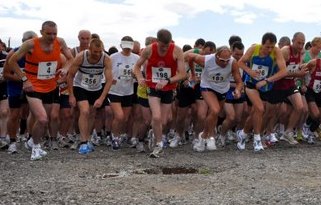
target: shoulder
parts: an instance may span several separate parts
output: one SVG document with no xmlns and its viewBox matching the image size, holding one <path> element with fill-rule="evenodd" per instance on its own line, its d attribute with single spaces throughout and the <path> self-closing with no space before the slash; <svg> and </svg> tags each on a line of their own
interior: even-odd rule
<svg viewBox="0 0 321 205">
<path fill-rule="evenodd" d="M 141 57 L 145 58 L 149 58 L 151 56 L 152 52 L 152 45 L 147 46 L 145 49 L 144 48 L 141 54 Z"/>
<path fill-rule="evenodd" d="M 57 37 L 57 41 L 59 42 L 60 46 L 64 47 L 62 48 L 67 48 L 67 47 L 66 43 L 64 39 L 60 37 Z"/>
</svg>

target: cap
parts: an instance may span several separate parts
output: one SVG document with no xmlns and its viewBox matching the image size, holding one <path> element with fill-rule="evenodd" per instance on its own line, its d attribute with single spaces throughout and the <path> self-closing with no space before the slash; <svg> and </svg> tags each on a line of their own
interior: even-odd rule
<svg viewBox="0 0 321 205">
<path fill-rule="evenodd" d="M 135 42 L 129 41 L 121 41 L 121 48 L 124 48 L 122 49 L 126 48 L 133 49 L 134 43 Z"/>
</svg>

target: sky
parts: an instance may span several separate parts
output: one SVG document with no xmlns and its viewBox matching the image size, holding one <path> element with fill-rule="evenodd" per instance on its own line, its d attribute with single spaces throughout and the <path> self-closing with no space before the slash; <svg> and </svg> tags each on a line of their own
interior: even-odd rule
<svg viewBox="0 0 321 205">
<path fill-rule="evenodd" d="M 0 38 L 8 44 L 9 38 L 11 47 L 20 46 L 23 32 L 33 30 L 40 36 L 41 25 L 44 21 L 53 20 L 58 26 L 58 36 L 64 38 L 69 47 L 74 47 L 78 45 L 78 32 L 82 29 L 87 29 L 94 33 L 99 34 L 107 49 L 112 46 L 119 48 L 121 38 L 128 35 L 139 41 L 144 48 L 145 36 L 156 36 L 157 31 L 162 28 L 170 30 L 176 44 L 181 47 L 186 44 L 193 46 L 196 39 L 202 38 L 208 41 L 212 41 L 218 46 L 227 45 L 230 35 L 239 35 L 247 48 L 254 43 L 260 43 L 264 33 L 269 32 L 275 33 L 278 39 L 283 36 L 287 36 L 291 39 L 294 33 L 300 31 L 306 35 L 306 41 L 310 41 L 315 37 L 321 35 L 321 0 L 309 0 L 305 2 L 296 3 L 288 0 L 172 0 L 69 0 L 0 0 Z"/>
</svg>

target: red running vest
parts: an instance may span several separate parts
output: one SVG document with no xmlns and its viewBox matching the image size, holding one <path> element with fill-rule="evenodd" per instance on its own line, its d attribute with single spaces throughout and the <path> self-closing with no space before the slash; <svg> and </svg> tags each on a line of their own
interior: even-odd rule
<svg viewBox="0 0 321 205">
<path fill-rule="evenodd" d="M 151 45 L 152 47 L 152 53 L 148 61 L 146 68 L 146 84 L 149 88 L 153 88 L 154 89 L 158 81 L 162 80 L 166 80 L 166 79 L 176 75 L 177 69 L 177 62 L 173 57 L 173 52 L 175 47 L 174 43 L 170 43 L 169 46 L 167 53 L 163 56 L 160 56 L 158 52 L 158 43 L 156 42 Z M 161 90 L 164 91 L 168 91 L 176 89 L 177 83 L 170 83 L 172 84 L 168 84 Z"/>
</svg>

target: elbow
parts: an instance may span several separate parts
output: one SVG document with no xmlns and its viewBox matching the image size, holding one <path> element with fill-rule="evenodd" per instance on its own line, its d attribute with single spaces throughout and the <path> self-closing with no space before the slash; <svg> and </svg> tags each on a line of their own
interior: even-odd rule
<svg viewBox="0 0 321 205">
<path fill-rule="evenodd" d="M 6 72 L 3 73 L 3 77 L 5 80 L 9 80 L 8 79 L 10 75 L 11 74 L 9 74 Z"/>
</svg>

